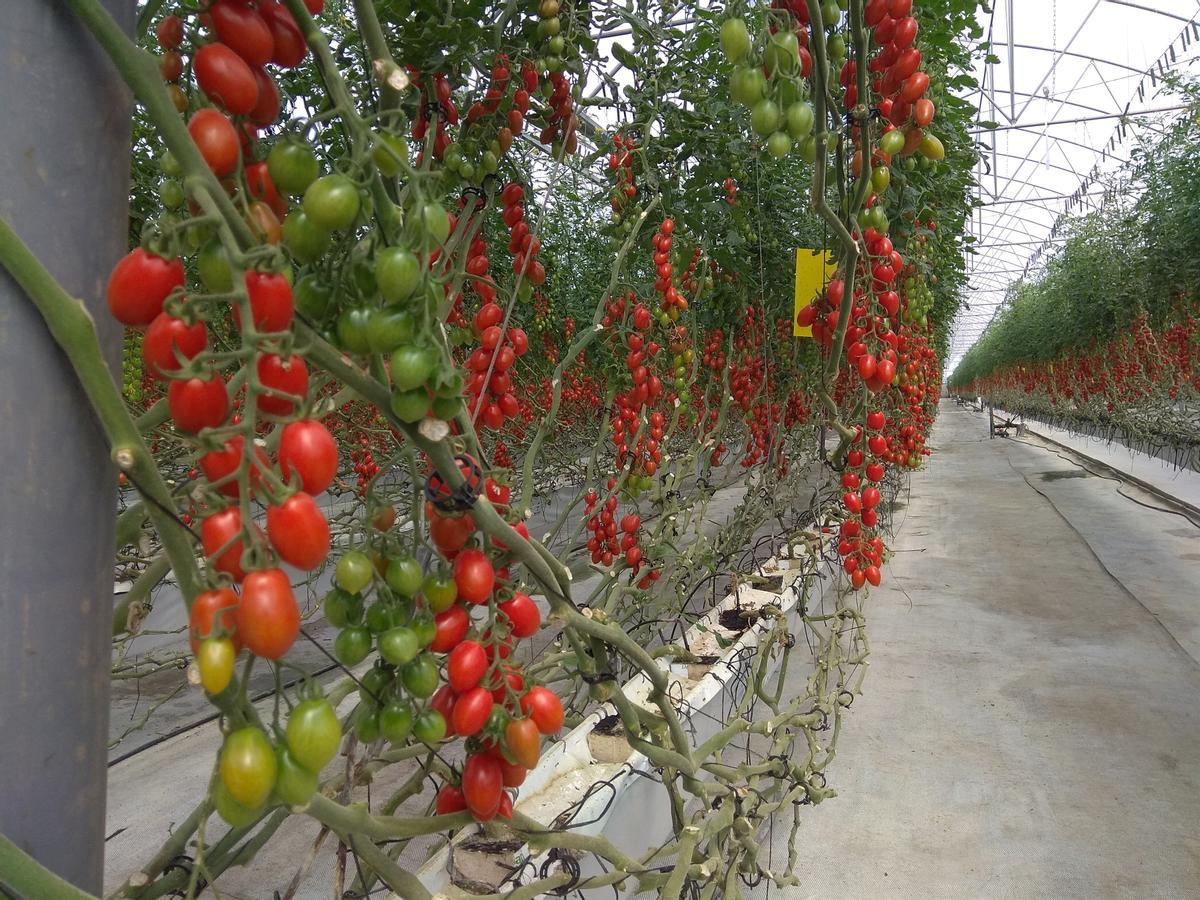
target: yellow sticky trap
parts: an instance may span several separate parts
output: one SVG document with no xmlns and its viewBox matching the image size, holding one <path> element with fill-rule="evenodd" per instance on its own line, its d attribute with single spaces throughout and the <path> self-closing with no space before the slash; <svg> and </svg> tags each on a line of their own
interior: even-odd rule
<svg viewBox="0 0 1200 900">
<path fill-rule="evenodd" d="M 801 310 L 805 307 L 824 290 L 828 279 L 833 275 L 835 268 L 830 252 L 818 249 L 798 248 L 796 252 L 796 265 L 793 322 L 793 336 L 812 338 L 812 326 L 801 327 L 797 323 L 797 318 Z"/>
</svg>

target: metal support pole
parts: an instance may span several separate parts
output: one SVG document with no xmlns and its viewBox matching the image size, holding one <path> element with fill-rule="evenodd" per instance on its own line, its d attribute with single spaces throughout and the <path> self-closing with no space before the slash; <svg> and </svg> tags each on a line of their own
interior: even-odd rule
<svg viewBox="0 0 1200 900">
<path fill-rule="evenodd" d="M 116 475 L 104 437 L 72 372 L 32 303 L 0 267 L 0 458 L 6 462 L 0 481 L 0 833 L 51 870 L 85 890 L 98 894 L 102 888 L 104 839 Z M 100 340 L 119 379 L 121 330 L 108 314 L 103 297 L 108 271 L 127 247 L 131 96 L 104 55 L 62 2 L 55 0 L 7 0 L 0 36 L 0 106 L 6 116 L 0 139 L 0 213 L 70 293 L 82 299 L 95 316 Z M 135 0 L 103 0 L 119 22 L 132 32 Z"/>
</svg>

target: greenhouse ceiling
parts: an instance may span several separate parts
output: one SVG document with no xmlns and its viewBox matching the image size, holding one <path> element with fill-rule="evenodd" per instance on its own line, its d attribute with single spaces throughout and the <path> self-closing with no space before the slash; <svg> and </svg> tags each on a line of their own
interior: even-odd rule
<svg viewBox="0 0 1200 900">
<path fill-rule="evenodd" d="M 1200 0 L 997 0 L 979 14 L 984 33 L 991 39 L 991 55 L 980 61 L 976 73 L 981 87 L 971 95 L 979 110 L 976 137 L 982 148 L 977 174 L 979 204 L 968 232 L 974 239 L 966 301 L 956 320 L 946 369 L 949 373 L 990 324 L 1014 283 L 1034 277 L 1062 242 L 1062 219 L 1100 207 L 1112 176 L 1136 147 L 1179 111 L 1181 100 L 1165 88 L 1169 73 L 1195 74 L 1200 41 Z"/>
</svg>

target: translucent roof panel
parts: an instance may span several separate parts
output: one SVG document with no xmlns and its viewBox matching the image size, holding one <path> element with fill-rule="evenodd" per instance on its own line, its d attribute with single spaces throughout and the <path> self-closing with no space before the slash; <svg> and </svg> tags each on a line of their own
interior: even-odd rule
<svg viewBox="0 0 1200 900">
<path fill-rule="evenodd" d="M 1098 206 L 1110 175 L 1129 157 L 1130 149 L 1179 111 L 1180 100 L 1164 90 L 1164 77 L 1171 71 L 1196 73 L 1200 42 L 1200 0 L 993 0 L 990 11 L 980 10 L 980 23 L 991 42 L 991 56 L 979 63 L 976 74 L 982 87 L 970 96 L 979 110 L 976 137 L 983 147 L 977 173 L 979 206 L 969 228 L 978 254 L 969 257 L 970 278 L 965 303 L 956 320 L 946 370 L 948 374 L 991 322 L 1013 282 L 1034 277 L 1061 240 L 1056 225 L 1065 214 L 1078 215 Z"/>
</svg>

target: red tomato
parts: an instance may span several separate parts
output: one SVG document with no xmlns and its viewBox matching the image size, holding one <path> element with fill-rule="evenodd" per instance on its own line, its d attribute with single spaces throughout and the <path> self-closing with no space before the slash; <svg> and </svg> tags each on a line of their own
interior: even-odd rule
<svg viewBox="0 0 1200 900">
<path fill-rule="evenodd" d="M 160 58 L 159 67 L 160 73 L 164 80 L 169 82 L 178 80 L 181 76 L 183 71 L 183 60 L 179 53 L 172 51 L 166 51 Z"/>
<path fill-rule="evenodd" d="M 151 324 L 162 312 L 164 301 L 176 288 L 184 288 L 185 274 L 182 261 L 177 258 L 168 260 L 148 252 L 141 248 L 136 248 L 120 260 L 111 273 L 107 288 L 107 301 L 110 312 L 119 322 L 132 327 L 144 327 Z"/>
<path fill-rule="evenodd" d="M 499 763 L 491 754 L 477 753 L 468 758 L 464 766 L 462 784 L 462 792 L 468 808 L 478 821 L 487 821 L 493 818 L 499 809 L 503 793 L 503 774 Z"/>
<path fill-rule="evenodd" d="M 305 571 L 317 568 L 327 558 L 330 547 L 330 530 L 324 514 L 310 495 L 300 492 L 286 499 L 281 505 L 269 507 L 266 515 L 267 533 L 271 543 L 279 555 L 286 562 Z"/>
<path fill-rule="evenodd" d="M 207 332 L 203 321 L 190 326 L 181 319 L 175 318 L 164 312 L 159 314 L 151 323 L 143 339 L 142 356 L 146 370 L 154 379 L 167 380 L 164 373 L 178 371 L 181 367 L 179 355 L 188 360 L 192 359 L 207 347 Z"/>
<path fill-rule="evenodd" d="M 470 616 L 462 606 L 455 605 L 446 611 L 435 616 L 436 632 L 434 639 L 430 645 L 430 650 L 436 653 L 447 653 L 460 643 L 465 636 L 470 626 Z"/>
<path fill-rule="evenodd" d="M 257 9 L 268 25 L 274 44 L 271 61 L 284 68 L 292 68 L 300 64 L 306 57 L 308 50 L 303 34 L 289 11 L 277 0 L 267 0 L 258 4 Z"/>
<path fill-rule="evenodd" d="M 511 820 L 513 816 L 513 804 L 512 797 L 506 792 L 502 792 L 500 802 L 496 815 L 505 819 Z"/>
<path fill-rule="evenodd" d="M 207 427 L 216 427 L 225 422 L 229 412 L 229 399 L 225 381 L 218 376 L 214 375 L 207 379 L 196 377 L 172 381 L 168 390 L 168 408 L 178 430 L 194 434 Z"/>
<path fill-rule="evenodd" d="M 502 676 L 495 676 L 488 680 L 488 686 L 492 688 L 493 698 L 498 703 L 507 703 L 509 690 L 519 696 L 524 687 L 524 678 L 518 670 L 506 666 Z"/>
<path fill-rule="evenodd" d="M 249 164 L 244 167 L 244 172 L 250 195 L 268 205 L 276 217 L 283 218 L 287 214 L 288 204 L 279 194 L 271 178 L 265 160 Z"/>
<path fill-rule="evenodd" d="M 923 98 L 916 101 L 914 105 L 914 119 L 917 125 L 921 127 L 927 126 L 932 122 L 935 112 L 935 107 L 933 102 L 926 98 Z"/>
<path fill-rule="evenodd" d="M 468 738 L 482 730 L 493 710 L 494 702 L 491 693 L 483 687 L 474 687 L 459 695 L 454 704 L 450 721 L 455 733 Z"/>
<path fill-rule="evenodd" d="M 230 637 L 236 650 L 241 648 L 241 642 L 236 632 L 236 610 L 240 602 L 237 594 L 232 589 L 226 587 L 200 593 L 193 601 L 189 617 L 189 639 L 193 656 L 199 651 L 200 640 L 213 635 L 219 631 Z"/>
<path fill-rule="evenodd" d="M 241 537 L 241 516 L 238 507 L 234 506 L 208 516 L 203 520 L 201 528 L 201 540 L 205 555 L 214 569 L 229 574 L 236 582 L 240 582 L 246 577 L 241 565 L 241 558 L 244 551 L 244 543 Z"/>
<path fill-rule="evenodd" d="M 281 434 L 278 452 L 279 464 L 283 474 L 284 481 L 290 483 L 293 472 L 299 477 L 302 490 L 311 495 L 316 495 L 328 488 L 336 476 L 338 464 L 338 451 L 336 442 L 324 425 L 314 420 L 302 420 L 288 424 Z"/>
<path fill-rule="evenodd" d="M 249 113 L 249 117 L 253 123 L 264 126 L 273 125 L 279 117 L 281 106 L 281 102 L 277 84 L 272 76 L 265 69 L 254 67 L 253 73 L 258 91 L 258 99 L 255 106 Z"/>
<path fill-rule="evenodd" d="M 256 367 L 258 378 L 264 387 L 299 398 L 301 402 L 307 397 L 309 381 L 307 367 L 302 357 L 294 355 L 287 361 L 274 354 L 263 354 L 258 360 Z M 297 401 L 286 397 L 267 394 L 260 394 L 257 399 L 258 408 L 262 411 L 276 416 L 286 416 L 292 414 Z"/>
<path fill-rule="evenodd" d="M 210 7 L 209 12 L 218 38 L 250 65 L 261 66 L 270 61 L 274 51 L 274 41 L 268 24 L 254 9 L 237 0 L 223 0 Z"/>
<path fill-rule="evenodd" d="M 453 648 L 447 660 L 447 680 L 451 688 L 458 694 L 478 686 L 488 667 L 487 653 L 477 641 L 464 640 Z"/>
<path fill-rule="evenodd" d="M 517 592 L 510 601 L 499 604 L 499 609 L 510 621 L 511 632 L 514 637 L 521 638 L 530 637 L 537 633 L 541 625 L 541 613 L 536 604 L 528 595 Z"/>
<path fill-rule="evenodd" d="M 495 573 L 491 562 L 485 553 L 479 550 L 472 549 L 461 552 L 454 560 L 454 576 L 458 590 L 458 597 L 472 603 L 482 604 L 487 602 L 495 583 Z"/>
<path fill-rule="evenodd" d="M 444 785 L 438 793 L 436 800 L 436 814 L 441 815 L 451 814 L 467 809 L 466 801 L 460 788 L 453 785 Z"/>
<path fill-rule="evenodd" d="M 497 749 L 492 754 L 500 764 L 502 773 L 503 786 L 507 788 L 516 788 L 522 785 L 527 775 L 527 768 L 519 764 L 509 762 Z"/>
<path fill-rule="evenodd" d="M 163 49 L 172 50 L 177 48 L 183 43 L 184 31 L 182 19 L 175 15 L 168 15 L 159 21 L 156 27 L 156 36 L 159 44 Z"/>
<path fill-rule="evenodd" d="M 276 568 L 251 572 L 246 576 L 237 617 L 238 632 L 246 648 L 257 655 L 269 659 L 280 659 L 293 643 L 300 630 L 300 614 L 288 577 L 282 570 Z"/>
<path fill-rule="evenodd" d="M 309 13 L 314 16 L 319 15 L 324 9 L 325 0 L 303 0 L 305 6 Z"/>
<path fill-rule="evenodd" d="M 286 331 L 291 325 L 294 315 L 294 298 L 291 286 L 282 274 L 270 272 L 248 271 L 245 275 L 245 284 L 256 330 L 265 333 L 274 333 Z M 240 309 L 235 304 L 233 311 L 235 322 L 241 327 Z"/>
<path fill-rule="evenodd" d="M 475 529 L 475 525 L 469 514 L 458 516 L 442 516 L 435 512 L 428 516 L 430 524 L 430 536 L 438 550 L 449 558 L 461 550 Z"/>
<path fill-rule="evenodd" d="M 206 107 L 195 112 L 189 122 L 188 131 L 209 167 L 218 178 L 224 178 L 236 169 L 240 155 L 240 141 L 236 130 L 226 116 L 214 108 Z"/>
<path fill-rule="evenodd" d="M 441 715 L 446 723 L 447 731 L 447 736 L 454 736 L 454 732 L 451 715 L 457 696 L 448 685 L 442 685 L 433 695 L 430 699 L 430 708 Z"/>
<path fill-rule="evenodd" d="M 505 731 L 505 744 L 512 758 L 519 764 L 528 769 L 535 767 L 539 759 L 541 738 L 539 729 L 535 721 L 531 718 L 510 719 Z"/>
<path fill-rule="evenodd" d="M 561 729 L 564 719 L 564 713 L 561 701 L 557 695 L 543 686 L 534 686 L 520 701 L 522 712 L 533 719 L 541 733 L 547 735 L 554 735 Z"/>
<path fill-rule="evenodd" d="M 198 462 L 205 477 L 211 484 L 233 475 L 238 468 L 243 455 L 244 439 L 239 435 L 234 435 L 221 449 L 211 451 L 201 456 Z M 250 486 L 255 489 L 261 480 L 260 472 L 271 464 L 265 452 L 261 448 L 255 447 L 255 456 L 258 464 L 250 469 Z M 226 496 L 235 497 L 239 495 L 240 487 L 237 479 L 232 478 L 216 489 Z"/>
<path fill-rule="evenodd" d="M 229 112 L 236 115 L 248 114 L 258 103 L 259 88 L 251 68 L 240 56 L 223 43 L 215 42 L 200 47 L 195 53 L 193 65 L 198 85 L 210 99 L 222 105 Z"/>
</svg>

